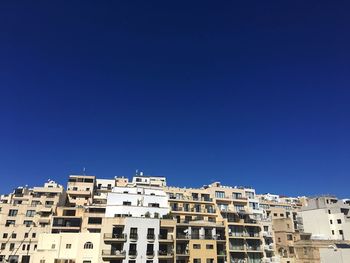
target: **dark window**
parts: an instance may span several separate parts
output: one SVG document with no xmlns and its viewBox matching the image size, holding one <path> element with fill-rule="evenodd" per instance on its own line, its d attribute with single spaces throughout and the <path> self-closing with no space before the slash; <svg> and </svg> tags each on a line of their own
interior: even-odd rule
<svg viewBox="0 0 350 263">
<path fill-rule="evenodd" d="M 341 219 L 337 219 L 337 223 L 340 224 L 342 223 Z"/>
<path fill-rule="evenodd" d="M 88 224 L 102 224 L 102 218 L 100 217 L 89 217 L 88 222 Z"/>
</svg>

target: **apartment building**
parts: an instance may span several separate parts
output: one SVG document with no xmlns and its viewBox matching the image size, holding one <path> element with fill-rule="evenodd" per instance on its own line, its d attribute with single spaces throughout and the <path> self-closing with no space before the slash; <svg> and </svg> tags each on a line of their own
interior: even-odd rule
<svg viewBox="0 0 350 263">
<path fill-rule="evenodd" d="M 312 198 L 308 200 L 306 205 L 302 207 L 299 213 L 303 223 L 304 231 L 312 234 L 314 238 L 320 239 L 341 240 L 350 240 L 350 205 L 348 201 L 339 200 L 333 196 L 321 196 L 323 197 Z"/>
<path fill-rule="evenodd" d="M 70 175 L 67 184 L 67 192 L 59 185 L 51 180 L 42 187 L 20 187 L 10 194 L 1 196 L 0 207 L 0 262 L 23 263 L 152 263 L 266 263 L 270 262 L 283 263 L 305 263 L 324 262 L 330 258 L 346 258 L 348 251 L 346 242 L 341 239 L 348 239 L 348 222 L 349 200 L 340 201 L 332 197 L 314 199 L 283 197 L 274 194 L 256 195 L 254 188 L 224 186 L 217 182 L 197 188 L 167 187 L 166 177 L 157 176 L 146 176 L 138 172 L 130 181 L 125 177 L 116 177 L 112 179 L 100 179 L 90 175 Z M 332 233 L 329 237 L 321 234 L 326 233 Z"/>
<path fill-rule="evenodd" d="M 49 181 L 41 187 L 35 187 L 31 188 L 25 187 L 19 187 L 10 194 L 1 196 L 0 203 L 0 241 L 1 245 L 0 252 L 0 262 L 8 262 L 15 263 L 19 262 L 26 263 L 33 262 L 32 258 L 38 246 L 38 236 L 42 233 L 49 233 L 52 220 L 58 206 L 63 206 L 65 203 L 65 192 L 63 187 L 53 181 Z"/>
<path fill-rule="evenodd" d="M 307 233 L 301 233 L 299 241 L 295 242 L 296 262 L 297 263 L 345 263 L 350 262 L 350 241 L 336 240 L 319 240 L 311 239 L 311 234 Z"/>
<path fill-rule="evenodd" d="M 272 228 L 272 233 L 264 234 L 271 237 L 271 242 L 269 248 L 274 250 L 270 252 L 275 255 L 270 262 L 277 261 L 284 263 L 294 263 L 296 258 L 295 247 L 294 242 L 300 239 L 300 226 L 297 214 L 301 205 L 297 198 L 281 197 L 279 195 L 267 194 L 259 195 L 260 202 L 260 206 L 263 210 L 263 215 L 262 222 L 269 221 Z"/>
<path fill-rule="evenodd" d="M 34 255 L 34 262 L 41 263 L 99 263 L 100 247 L 99 249 L 100 241 L 100 233 L 92 233 L 84 232 L 82 233 L 78 233 L 40 234 L 38 238 L 38 243 L 36 252 Z"/>
</svg>

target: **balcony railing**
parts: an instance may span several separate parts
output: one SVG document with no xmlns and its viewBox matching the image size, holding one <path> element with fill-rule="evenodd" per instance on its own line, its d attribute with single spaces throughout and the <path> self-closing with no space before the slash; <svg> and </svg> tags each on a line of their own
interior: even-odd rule
<svg viewBox="0 0 350 263">
<path fill-rule="evenodd" d="M 247 245 L 246 248 L 249 252 L 249 250 L 252 251 L 261 251 L 262 250 L 261 246 L 251 246 Z"/>
<path fill-rule="evenodd" d="M 174 252 L 173 254 L 173 251 L 165 251 L 159 250 L 158 252 L 158 256 L 173 256 Z"/>
<path fill-rule="evenodd" d="M 104 239 L 111 239 L 122 240 L 126 240 L 126 234 L 122 233 L 118 234 L 109 233 L 105 233 L 104 235 Z"/>
<path fill-rule="evenodd" d="M 114 250 L 102 250 L 102 256 L 114 256 L 119 257 L 117 256 L 124 257 L 125 257 L 126 253 L 126 251 Z"/>
<path fill-rule="evenodd" d="M 173 240 L 173 236 L 170 234 L 165 235 L 163 234 L 159 234 L 158 239 L 161 240 Z"/>
<path fill-rule="evenodd" d="M 146 256 L 149 258 L 154 257 L 154 251 L 146 251 Z"/>
<path fill-rule="evenodd" d="M 245 246 L 244 245 L 238 246 L 232 246 L 230 245 L 229 249 L 232 250 L 244 251 L 245 250 Z"/>
<path fill-rule="evenodd" d="M 150 240 L 154 240 L 155 239 L 155 235 L 153 234 L 147 234 L 147 239 Z"/>
<path fill-rule="evenodd" d="M 135 240 L 139 239 L 138 238 L 138 234 L 136 233 L 130 233 L 130 239 Z"/>
<path fill-rule="evenodd" d="M 135 250 L 129 250 L 128 255 L 132 257 L 136 257 L 137 255 L 137 251 Z"/>
</svg>

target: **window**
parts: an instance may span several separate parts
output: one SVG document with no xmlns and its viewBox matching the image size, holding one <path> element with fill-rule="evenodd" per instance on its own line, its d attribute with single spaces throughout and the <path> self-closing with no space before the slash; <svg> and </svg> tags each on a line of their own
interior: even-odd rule
<svg viewBox="0 0 350 263">
<path fill-rule="evenodd" d="M 11 236 L 11 238 L 15 239 L 17 236 L 17 234 L 16 233 L 12 233 Z"/>
<path fill-rule="evenodd" d="M 71 244 L 66 244 L 66 249 L 71 249 Z"/>
<path fill-rule="evenodd" d="M 42 259 L 41 258 L 40 263 L 45 263 L 45 261 L 46 260 Z"/>
<path fill-rule="evenodd" d="M 10 209 L 8 215 L 9 216 L 13 217 L 17 216 L 18 210 Z"/>
<path fill-rule="evenodd" d="M 30 227 L 33 223 L 33 221 L 28 220 L 24 220 L 23 224 L 27 227 Z"/>
<path fill-rule="evenodd" d="M 288 234 L 287 235 L 287 240 L 293 240 L 292 235 Z"/>
<path fill-rule="evenodd" d="M 279 215 L 282 217 L 284 217 L 284 214 L 282 213 Z"/>
<path fill-rule="evenodd" d="M 29 233 L 25 233 L 24 236 L 24 238 L 28 238 Z"/>
<path fill-rule="evenodd" d="M 4 233 L 3 236 L 4 239 L 8 237 L 8 234 L 6 233 Z"/>
<path fill-rule="evenodd" d="M 289 247 L 289 252 L 290 254 L 294 254 L 294 248 L 293 247 Z"/>
<path fill-rule="evenodd" d="M 255 195 L 254 197 L 254 192 L 245 192 L 246 196 L 250 199 L 254 199 Z"/>
<path fill-rule="evenodd" d="M 52 244 L 51 247 L 51 249 L 55 249 L 55 244 Z"/>
<path fill-rule="evenodd" d="M 333 231 L 332 229 L 332 235 L 336 234 L 335 233 L 334 229 Z"/>
<path fill-rule="evenodd" d="M 218 198 L 225 198 L 225 192 L 221 191 L 216 191 L 215 193 L 215 197 Z"/>
<path fill-rule="evenodd" d="M 333 220 L 330 220 L 330 224 L 333 224 Z"/>
<path fill-rule="evenodd" d="M 304 255 L 307 255 L 307 247 L 304 247 L 303 249 Z"/>
<path fill-rule="evenodd" d="M 6 243 L 1 243 L 1 250 L 4 250 L 6 247 Z"/>
<path fill-rule="evenodd" d="M 137 234 L 137 228 L 130 228 L 130 238 L 133 239 L 137 239 L 138 235 Z"/>
<path fill-rule="evenodd" d="M 131 243 L 130 245 L 129 243 L 129 255 L 137 255 L 136 246 L 136 244 L 135 243 Z"/>
<path fill-rule="evenodd" d="M 155 237 L 154 232 L 154 228 L 148 228 L 147 233 L 147 239 L 154 239 Z"/>
<path fill-rule="evenodd" d="M 83 263 L 91 263 L 91 261 L 89 260 L 84 260 Z"/>
<path fill-rule="evenodd" d="M 201 245 L 199 244 L 193 244 L 193 249 L 200 249 L 201 247 Z"/>
<path fill-rule="evenodd" d="M 35 210 L 28 210 L 26 213 L 26 217 L 34 217 L 34 216 L 36 212 Z"/>
<path fill-rule="evenodd" d="M 214 259 L 209 259 L 211 258 L 205 260 L 207 261 L 205 262 L 210 263 L 214 263 Z"/>
<path fill-rule="evenodd" d="M 343 235 L 343 230 L 339 230 L 339 234 L 342 235 Z"/>
<path fill-rule="evenodd" d="M 32 238 L 36 238 L 36 233 L 32 233 Z"/>
<path fill-rule="evenodd" d="M 12 225 L 15 225 L 15 220 L 7 220 L 5 226 L 8 227 Z"/>
<path fill-rule="evenodd" d="M 93 249 L 93 243 L 91 242 L 86 242 L 84 245 L 84 249 Z"/>
<path fill-rule="evenodd" d="M 193 263 L 201 263 L 201 259 L 193 259 Z"/>
<path fill-rule="evenodd" d="M 331 210 L 328 210 L 328 214 L 331 214 Z"/>
<path fill-rule="evenodd" d="M 337 219 L 337 223 L 340 224 L 342 223 L 341 219 Z"/>
<path fill-rule="evenodd" d="M 279 215 L 276 213 L 272 214 L 276 217 Z"/>
<path fill-rule="evenodd" d="M 234 193 L 232 194 L 233 198 L 234 199 L 242 199 L 242 194 L 240 193 Z"/>
<path fill-rule="evenodd" d="M 154 255 L 154 245 L 152 244 L 147 244 L 147 248 L 146 255 L 149 256 Z"/>
<path fill-rule="evenodd" d="M 129 201 L 123 201 L 123 205 L 127 206 L 131 206 L 131 202 Z"/>
<path fill-rule="evenodd" d="M 9 250 L 12 251 L 14 250 L 15 244 L 14 243 L 10 243 L 10 246 Z"/>
<path fill-rule="evenodd" d="M 102 218 L 100 217 L 89 217 L 88 222 L 88 224 L 102 224 Z"/>
<path fill-rule="evenodd" d="M 207 244 L 206 247 L 206 249 L 213 249 L 214 248 L 212 244 Z"/>
<path fill-rule="evenodd" d="M 281 242 L 281 238 L 279 236 L 278 238 L 278 242 Z"/>
</svg>

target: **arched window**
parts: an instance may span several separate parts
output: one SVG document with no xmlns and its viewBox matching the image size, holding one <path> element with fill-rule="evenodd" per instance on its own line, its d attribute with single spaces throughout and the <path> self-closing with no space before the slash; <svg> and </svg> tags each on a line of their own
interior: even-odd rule
<svg viewBox="0 0 350 263">
<path fill-rule="evenodd" d="M 91 242 L 86 242 L 84 245 L 84 249 L 93 249 L 93 243 Z"/>
</svg>

